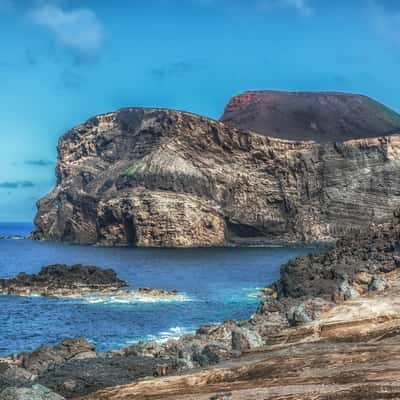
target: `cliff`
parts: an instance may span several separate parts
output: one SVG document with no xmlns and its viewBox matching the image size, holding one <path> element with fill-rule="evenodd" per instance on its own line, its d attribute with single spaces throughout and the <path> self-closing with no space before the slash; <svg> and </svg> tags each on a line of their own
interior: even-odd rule
<svg viewBox="0 0 400 400">
<path fill-rule="evenodd" d="M 233 97 L 229 102 L 220 120 L 230 126 L 254 131 L 269 136 L 292 140 L 311 140 L 322 143 L 388 135 L 400 132 L 400 115 L 382 104 L 366 96 L 344 93 L 316 92 L 252 91 L 248 91 Z"/>
<path fill-rule="evenodd" d="M 54 191 L 39 201 L 34 238 L 107 245 L 168 246 L 220 246 L 228 243 L 251 244 L 274 242 L 331 241 L 350 232 L 357 232 L 366 225 L 388 221 L 400 200 L 400 136 L 392 136 L 324 144 L 312 142 L 294 142 L 271 138 L 227 126 L 222 123 L 195 115 L 171 110 L 130 108 L 95 117 L 71 130 L 61 137 L 58 148 L 57 183 Z"/>
</svg>

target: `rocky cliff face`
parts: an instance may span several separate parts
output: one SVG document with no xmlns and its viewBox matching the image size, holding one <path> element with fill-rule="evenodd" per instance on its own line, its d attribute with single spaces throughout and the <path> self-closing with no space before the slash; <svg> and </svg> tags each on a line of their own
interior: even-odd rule
<svg viewBox="0 0 400 400">
<path fill-rule="evenodd" d="M 230 127 L 219 122 L 187 113 L 167 110 L 130 108 L 95 117 L 66 133 L 60 140 L 58 148 L 57 185 L 53 192 L 39 201 L 34 238 L 40 239 L 63 240 L 78 243 L 97 243 L 106 245 L 173 246 L 217 246 L 232 243 L 294 242 L 335 239 L 369 224 L 385 222 L 391 218 L 393 210 L 400 204 L 400 136 L 393 136 L 350 141 L 338 144 L 319 144 L 312 142 L 293 142 L 271 138 Z"/>
<path fill-rule="evenodd" d="M 321 92 L 291 92 L 269 91 L 249 91 L 234 97 L 230 100 L 220 121 L 232 126 L 250 130 L 269 136 L 292 140 L 312 140 L 322 143 L 388 135 L 400 132 L 400 115 L 390 109 L 368 97 L 354 94 Z"/>
</svg>

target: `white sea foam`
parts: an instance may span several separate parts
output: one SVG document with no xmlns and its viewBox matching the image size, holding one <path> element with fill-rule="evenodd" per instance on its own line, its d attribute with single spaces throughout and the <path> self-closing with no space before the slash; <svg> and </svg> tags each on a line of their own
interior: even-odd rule
<svg viewBox="0 0 400 400">
<path fill-rule="evenodd" d="M 246 289 L 245 290 L 247 293 L 247 297 L 250 298 L 260 298 L 262 293 L 261 292 L 262 288 L 258 287 L 254 288 L 252 288 Z"/>
<path fill-rule="evenodd" d="M 146 303 L 173 302 L 183 302 L 192 301 L 189 297 L 184 294 L 179 294 L 168 296 L 155 296 L 145 295 L 133 292 L 129 293 L 117 294 L 101 294 L 91 295 L 85 296 L 82 300 L 88 303 L 95 304 L 101 303 L 104 304 L 123 304 Z"/>
<path fill-rule="evenodd" d="M 155 335 L 148 334 L 145 338 L 141 340 L 137 340 L 127 341 L 126 344 L 128 346 L 134 345 L 140 342 L 156 342 L 161 344 L 169 340 L 176 340 L 185 335 L 194 332 L 194 329 L 189 328 L 185 327 L 178 326 L 176 327 L 172 327 L 165 331 L 161 331 L 159 334 Z"/>
<path fill-rule="evenodd" d="M 250 299 L 259 298 L 261 294 L 261 288 L 259 287 L 246 287 L 248 288 L 243 288 L 237 289 L 233 291 L 229 290 L 224 292 L 224 295 L 229 297 L 232 300 L 238 301 L 239 302 L 246 301 L 246 299 Z"/>
</svg>

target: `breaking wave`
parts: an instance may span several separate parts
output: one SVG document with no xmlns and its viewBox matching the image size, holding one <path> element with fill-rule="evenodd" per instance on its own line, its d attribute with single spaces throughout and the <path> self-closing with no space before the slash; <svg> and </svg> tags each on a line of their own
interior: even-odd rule
<svg viewBox="0 0 400 400">
<path fill-rule="evenodd" d="M 92 304 L 123 304 L 146 303 L 173 302 L 183 302 L 192 301 L 189 297 L 184 294 L 178 294 L 171 296 L 150 296 L 132 292 L 133 293 L 119 294 L 103 294 L 89 295 L 82 298 L 83 301 Z"/>
</svg>

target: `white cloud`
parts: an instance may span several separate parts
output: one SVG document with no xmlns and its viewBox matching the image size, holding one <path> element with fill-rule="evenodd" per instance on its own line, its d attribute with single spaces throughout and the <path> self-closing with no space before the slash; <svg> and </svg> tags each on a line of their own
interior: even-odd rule
<svg viewBox="0 0 400 400">
<path fill-rule="evenodd" d="M 281 2 L 288 7 L 291 7 L 301 14 L 307 16 L 311 15 L 313 13 L 313 9 L 312 8 L 307 1 L 308 0 L 282 0 Z"/>
<path fill-rule="evenodd" d="M 257 3 L 260 9 L 269 10 L 280 8 L 285 8 L 295 10 L 299 14 L 305 16 L 309 16 L 313 14 L 313 9 L 309 4 L 308 0 L 261 0 Z"/>
<path fill-rule="evenodd" d="M 397 45 L 400 46 L 400 9 L 396 11 L 392 10 L 389 11 L 376 1 L 370 0 L 370 7 L 372 18 L 373 23 L 378 33 L 385 37 L 389 39 Z"/>
<path fill-rule="evenodd" d="M 93 57 L 98 53 L 102 46 L 104 39 L 104 28 L 97 18 L 96 14 L 90 9 L 86 8 L 82 8 L 70 10 L 63 10 L 60 5 L 52 3 L 44 3 L 31 11 L 30 18 L 33 23 L 46 29 L 53 35 L 56 41 L 79 57 Z"/>
<path fill-rule="evenodd" d="M 308 16 L 312 15 L 314 10 L 310 4 L 310 0 L 192 0 L 194 3 L 205 6 L 216 5 L 223 5 L 231 7 L 237 6 L 254 8 L 254 9 L 262 11 L 272 11 L 278 9 L 290 9 L 295 11 L 300 15 L 304 16 Z"/>
</svg>

